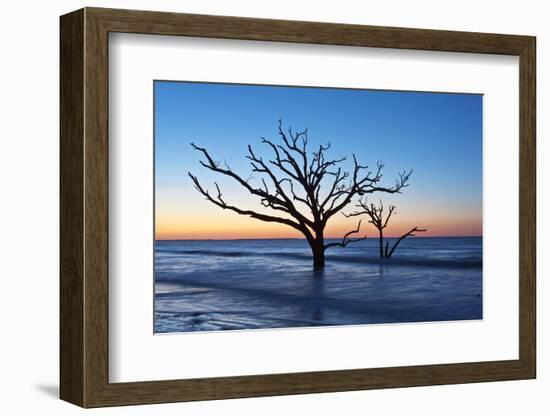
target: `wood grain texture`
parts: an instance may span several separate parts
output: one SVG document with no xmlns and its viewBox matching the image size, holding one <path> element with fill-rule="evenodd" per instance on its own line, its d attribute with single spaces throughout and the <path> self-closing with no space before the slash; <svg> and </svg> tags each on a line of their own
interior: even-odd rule
<svg viewBox="0 0 550 416">
<path fill-rule="evenodd" d="M 60 360 L 60 398 L 79 405 L 84 405 L 83 379 L 85 371 L 83 359 L 84 339 L 84 319 L 83 308 L 84 300 L 83 275 L 84 236 L 83 219 L 84 213 L 83 209 L 84 187 L 83 179 L 84 163 L 83 151 L 84 123 L 83 105 L 84 81 L 83 75 L 84 63 L 84 12 L 80 10 L 63 18 L 60 23 L 60 142 Z"/>
<path fill-rule="evenodd" d="M 96 401 L 108 379 L 108 213 L 108 32 L 102 29 L 98 20 L 93 18 L 89 13 L 85 12 L 85 42 L 86 48 L 84 54 L 86 65 L 84 69 L 85 89 L 84 98 L 85 102 L 84 153 L 85 164 L 84 181 L 86 191 L 84 198 L 84 231 L 85 235 L 84 278 L 85 299 L 84 310 L 85 314 L 84 331 L 86 335 L 84 355 L 86 370 L 84 380 L 85 407 Z"/>
<path fill-rule="evenodd" d="M 61 398 L 84 407 L 91 407 L 325 392 L 534 378 L 536 373 L 535 322 L 535 104 L 535 38 L 523 36 L 350 25 L 105 9 L 87 8 L 61 17 Z M 117 32 L 287 42 L 477 53 L 516 55 L 520 57 L 520 274 L 519 360 L 317 372 L 126 383 L 108 383 L 108 36 L 108 32 Z"/>
<path fill-rule="evenodd" d="M 529 42 L 530 37 L 495 34 L 433 30 L 342 24 L 249 18 L 142 11 L 135 11 L 94 8 L 86 8 L 87 14 L 93 15 L 93 19 L 100 21 L 105 30 L 117 32 L 216 38 L 237 39 L 356 46 L 460 52 L 518 55 Z"/>
<path fill-rule="evenodd" d="M 520 202 L 519 211 L 520 247 L 519 270 L 519 293 L 520 317 L 519 321 L 520 353 L 520 359 L 529 370 L 532 377 L 536 378 L 536 42 L 533 37 L 530 43 L 523 49 L 520 55 L 520 102 L 519 106 L 520 122 L 520 177 L 519 184 Z"/>
</svg>

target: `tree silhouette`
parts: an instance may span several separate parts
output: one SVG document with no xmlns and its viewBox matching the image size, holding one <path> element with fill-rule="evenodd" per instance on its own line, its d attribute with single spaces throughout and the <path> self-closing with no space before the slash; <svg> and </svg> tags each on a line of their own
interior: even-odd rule
<svg viewBox="0 0 550 416">
<path fill-rule="evenodd" d="M 312 250 L 314 268 L 322 268 L 325 264 L 325 250 L 331 247 L 347 245 L 364 239 L 367 237 L 351 238 L 360 231 L 361 221 L 338 242 L 325 243 L 324 231 L 330 218 L 352 202 L 354 197 L 378 192 L 398 193 L 406 186 L 412 171 L 400 173 L 393 187 L 380 186 L 383 164 L 378 161 L 376 169 L 369 170 L 368 166 L 360 165 L 353 154 L 353 170 L 346 171 L 340 166 L 347 158 L 326 159 L 326 153 L 332 145 L 321 145 L 310 152 L 308 148 L 308 131 L 294 132 L 291 127 L 285 131 L 279 120 L 278 132 L 281 141 L 277 143 L 262 137 L 260 141 L 272 151 L 272 157 L 268 160 L 258 155 L 249 144 L 247 158 L 250 162 L 252 175 L 258 174 L 261 180 L 257 186 L 252 184 L 252 178 L 246 179 L 233 171 L 227 164 L 223 165 L 214 159 L 206 149 L 191 143 L 191 146 L 202 154 L 205 160 L 199 160 L 202 166 L 212 171 L 232 178 L 251 194 L 258 197 L 262 206 L 273 212 L 267 213 L 237 207 L 226 202 L 218 184 L 214 183 L 216 190 L 215 196 L 202 186 L 197 177 L 188 173 L 198 191 L 209 201 L 219 207 L 263 221 L 284 224 L 299 231 L 304 235 Z"/>
<path fill-rule="evenodd" d="M 379 254 L 380 258 L 387 258 L 391 257 L 397 247 L 403 239 L 410 236 L 414 237 L 416 232 L 424 232 L 428 229 L 420 229 L 416 226 L 396 240 L 391 249 L 389 247 L 389 242 L 386 242 L 384 247 L 384 238 L 383 231 L 387 226 L 390 219 L 396 208 L 393 204 L 389 206 L 387 214 L 384 217 L 384 207 L 381 199 L 378 206 L 372 203 L 369 204 L 366 199 L 360 199 L 357 206 L 360 210 L 354 212 L 349 214 L 343 214 L 347 217 L 361 216 L 365 214 L 369 217 L 369 223 L 373 224 L 379 233 Z"/>
</svg>

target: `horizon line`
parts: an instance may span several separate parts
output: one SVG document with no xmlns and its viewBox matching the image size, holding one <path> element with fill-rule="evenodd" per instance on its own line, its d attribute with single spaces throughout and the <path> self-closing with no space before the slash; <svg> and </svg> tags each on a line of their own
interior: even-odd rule
<svg viewBox="0 0 550 416">
<path fill-rule="evenodd" d="M 302 240 L 307 241 L 306 238 L 294 237 L 275 237 L 273 238 L 155 238 L 154 241 L 232 241 L 255 240 Z M 484 235 L 458 235 L 446 236 L 442 235 L 440 236 L 419 236 L 411 237 L 416 239 L 421 238 L 482 238 Z M 324 240 L 337 240 L 342 238 L 340 237 L 329 237 Z M 398 238 L 402 236 L 384 236 L 384 238 Z M 378 240 L 380 237 L 367 237 L 364 239 L 373 239 Z"/>
</svg>

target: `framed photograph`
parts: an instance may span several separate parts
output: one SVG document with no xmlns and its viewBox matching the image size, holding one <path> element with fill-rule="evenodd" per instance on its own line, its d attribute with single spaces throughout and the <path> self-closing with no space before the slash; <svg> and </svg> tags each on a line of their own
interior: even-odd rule
<svg viewBox="0 0 550 416">
<path fill-rule="evenodd" d="M 91 8 L 84 8 L 61 17 L 61 213 L 60 398 L 83 407 L 92 407 L 526 379 L 536 377 L 535 290 L 535 125 L 535 37 Z"/>
</svg>

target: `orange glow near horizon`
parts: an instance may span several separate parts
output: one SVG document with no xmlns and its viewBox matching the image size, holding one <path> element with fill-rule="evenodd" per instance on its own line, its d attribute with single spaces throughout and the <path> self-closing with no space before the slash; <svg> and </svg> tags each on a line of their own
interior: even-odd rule
<svg viewBox="0 0 550 416">
<path fill-rule="evenodd" d="M 300 232 L 284 224 L 265 222 L 222 209 L 205 200 L 190 185 L 180 191 L 168 188 L 158 194 L 155 209 L 155 239 L 160 240 L 219 240 L 252 239 L 305 238 Z M 482 236 L 482 210 L 480 205 L 465 203 L 458 204 L 453 201 L 437 200 L 433 197 L 415 196 L 405 200 L 402 196 L 390 196 L 385 197 L 384 206 L 394 203 L 398 206 L 383 234 L 388 237 L 400 236 L 414 227 L 427 228 L 427 232 L 417 233 L 417 237 Z M 366 215 L 359 217 L 347 218 L 338 213 L 329 220 L 325 233 L 325 238 L 341 238 L 348 232 L 356 228 L 358 221 L 362 220 L 361 230 L 354 236 L 378 237 L 378 232 L 373 225 L 369 223 Z M 284 214 L 261 207 L 255 199 L 249 195 L 232 192 L 231 200 L 234 205 L 277 216 Z M 355 207 L 353 203 L 342 212 L 353 212 Z M 228 186 L 228 194 L 232 191 Z"/>
<path fill-rule="evenodd" d="M 182 216 L 168 215 L 157 218 L 155 237 L 158 240 L 169 240 L 188 239 L 192 240 L 211 239 L 229 240 L 234 239 L 265 239 L 288 238 L 305 238 L 300 232 L 283 224 L 269 223 L 227 212 L 218 212 L 217 216 L 201 215 L 192 215 Z M 430 217 L 428 218 L 399 216 L 392 219 L 393 221 L 384 232 L 385 236 L 390 237 L 400 236 L 415 226 L 422 228 L 428 228 L 426 232 L 416 234 L 421 237 L 452 236 L 482 236 L 482 221 L 477 218 L 451 218 L 443 216 L 439 218 Z M 344 234 L 356 227 L 358 219 L 345 218 L 337 216 L 328 225 L 325 234 L 325 238 L 342 238 Z M 362 219 L 361 229 L 357 236 L 377 237 L 378 233 L 374 226 L 369 223 L 365 215 Z"/>
</svg>

